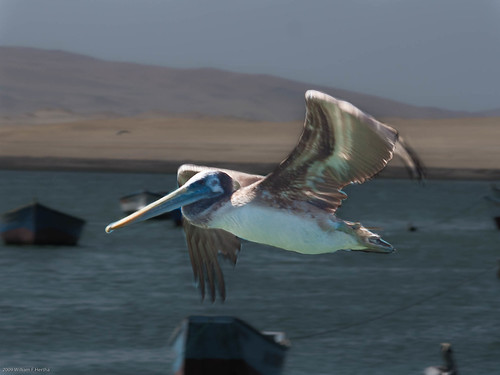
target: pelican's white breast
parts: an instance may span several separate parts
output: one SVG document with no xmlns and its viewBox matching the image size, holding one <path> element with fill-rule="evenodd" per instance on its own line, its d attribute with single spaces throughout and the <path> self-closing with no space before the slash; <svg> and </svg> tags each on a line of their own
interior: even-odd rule
<svg viewBox="0 0 500 375">
<path fill-rule="evenodd" d="M 289 209 L 282 209 L 250 203 L 241 206 L 237 206 L 229 204 L 225 205 L 214 212 L 209 227 L 223 229 L 232 233 L 239 237 L 250 241 L 269 245 L 305 254 L 316 254 L 332 252 L 342 249 L 351 249 L 362 248 L 354 237 L 343 231 L 338 231 L 338 221 L 332 220 L 333 216 L 326 213 L 320 213 L 324 217 L 318 218 L 309 213 L 299 212 Z M 319 219 L 324 225 L 319 225 Z"/>
</svg>

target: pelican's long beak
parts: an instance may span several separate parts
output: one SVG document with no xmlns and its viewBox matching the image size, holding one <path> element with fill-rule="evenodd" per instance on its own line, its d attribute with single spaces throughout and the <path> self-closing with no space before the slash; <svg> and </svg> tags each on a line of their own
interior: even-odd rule
<svg viewBox="0 0 500 375">
<path fill-rule="evenodd" d="M 165 196 L 122 219 L 108 225 L 104 230 L 109 233 L 116 229 L 120 228 L 135 222 L 143 221 L 162 214 L 203 199 L 210 198 L 218 194 L 214 193 L 210 188 L 204 185 L 195 185 L 185 184 L 185 185 Z"/>
</svg>

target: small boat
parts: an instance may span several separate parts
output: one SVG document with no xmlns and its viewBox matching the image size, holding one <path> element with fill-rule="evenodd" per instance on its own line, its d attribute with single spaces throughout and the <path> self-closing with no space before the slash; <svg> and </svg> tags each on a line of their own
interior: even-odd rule
<svg viewBox="0 0 500 375">
<path fill-rule="evenodd" d="M 129 215 L 134 212 L 163 197 L 168 192 L 153 192 L 145 190 L 137 192 L 124 196 L 120 198 L 120 206 L 122 211 L 127 215 Z M 178 226 L 182 224 L 182 215 L 180 209 L 176 209 L 176 210 L 154 217 L 154 219 L 173 220 Z"/>
<path fill-rule="evenodd" d="M 28 245 L 76 245 L 78 241 L 85 222 L 84 220 L 50 208 L 37 202 L 35 202 L 6 212 L 2 215 L 0 225 L 0 233 L 5 244 Z"/>
<path fill-rule="evenodd" d="M 243 321 L 237 318 L 228 316 L 191 316 L 185 319 L 173 335 L 172 339 L 175 358 L 173 369 L 175 375 L 198 375 L 207 374 L 230 375 L 276 375 L 282 373 L 285 357 L 290 345 L 282 332 L 260 332 Z"/>
<path fill-rule="evenodd" d="M 493 218 L 498 229 L 500 230 L 500 188 L 493 184 L 491 186 L 491 194 L 485 197 L 490 203 L 490 208 Z"/>
</svg>

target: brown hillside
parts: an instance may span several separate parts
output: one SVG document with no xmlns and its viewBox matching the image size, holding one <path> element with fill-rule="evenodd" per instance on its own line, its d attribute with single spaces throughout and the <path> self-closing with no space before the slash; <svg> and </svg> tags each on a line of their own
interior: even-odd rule
<svg viewBox="0 0 500 375">
<path fill-rule="evenodd" d="M 264 121 L 281 121 L 302 120 L 304 111 L 304 94 L 307 89 L 316 89 L 351 102 L 366 112 L 378 117 L 425 118 L 461 117 L 468 113 L 413 106 L 395 101 L 334 88 L 308 84 L 265 75 L 242 74 L 212 69 L 177 69 L 128 63 L 106 61 L 67 52 L 15 47 L 0 47 L 0 116 L 16 116 L 44 109 L 56 109 L 82 114 L 111 113 L 128 116 L 149 112 L 164 114 L 197 114 L 213 116 L 225 116 Z"/>
</svg>

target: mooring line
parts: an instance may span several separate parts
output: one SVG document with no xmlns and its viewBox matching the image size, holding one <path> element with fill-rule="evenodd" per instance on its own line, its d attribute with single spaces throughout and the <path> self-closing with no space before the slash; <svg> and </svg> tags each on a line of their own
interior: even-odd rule
<svg viewBox="0 0 500 375">
<path fill-rule="evenodd" d="M 290 341 L 297 341 L 314 337 L 321 336 L 346 330 L 355 327 L 365 325 L 403 311 L 408 310 L 440 296 L 454 289 L 457 289 L 463 285 L 478 278 L 488 271 L 497 268 L 495 267 L 488 267 L 487 269 L 483 269 L 470 277 L 457 283 L 450 287 L 420 299 L 412 303 L 381 314 L 366 320 L 359 321 L 354 323 L 344 325 L 333 329 L 325 330 L 313 333 L 301 335 L 289 338 Z"/>
</svg>

